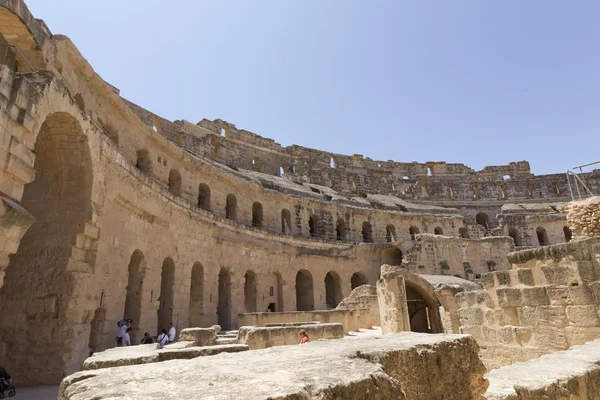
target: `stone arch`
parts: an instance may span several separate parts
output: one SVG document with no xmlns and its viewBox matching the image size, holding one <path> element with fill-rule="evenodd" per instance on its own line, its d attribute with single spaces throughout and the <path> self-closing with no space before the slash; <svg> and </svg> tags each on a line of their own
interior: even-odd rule
<svg viewBox="0 0 600 400">
<path fill-rule="evenodd" d="M 409 233 L 412 241 L 416 239 L 416 235 L 420 233 L 419 229 L 415 226 L 411 226 L 409 229 Z"/>
<path fill-rule="evenodd" d="M 476 214 L 476 223 L 480 225 L 486 229 L 490 229 L 490 222 L 488 214 L 484 212 L 480 212 Z"/>
<path fill-rule="evenodd" d="M 572 239 L 572 232 L 568 226 L 564 226 L 563 229 L 563 233 L 565 238 L 565 242 L 570 242 Z"/>
<path fill-rule="evenodd" d="M 123 314 L 123 319 L 133 319 L 133 336 L 136 336 L 139 332 L 142 304 L 143 290 L 143 286 L 146 270 L 146 264 L 144 254 L 139 250 L 135 250 L 131 255 L 128 267 L 128 283 L 126 289 L 126 295 Z M 132 336 L 132 344 L 134 338 Z"/>
<path fill-rule="evenodd" d="M 221 268 L 218 280 L 218 306 L 217 304 L 218 323 L 222 328 L 224 330 L 229 330 L 232 328 L 231 313 L 232 301 L 231 297 L 232 283 L 231 271 L 227 268 Z"/>
<path fill-rule="evenodd" d="M 189 327 L 200 327 L 202 326 L 204 311 L 204 270 L 203 265 L 199 262 L 195 262 L 192 268 L 190 290 L 189 319 Z"/>
<path fill-rule="evenodd" d="M 440 305 L 438 301 L 432 296 L 430 291 L 426 288 L 414 281 L 405 280 L 406 295 L 410 325 L 411 331 L 425 333 L 442 333 L 443 331 L 439 315 L 439 309 Z"/>
<path fill-rule="evenodd" d="M 362 225 L 362 236 L 363 242 L 368 243 L 373 243 L 372 227 L 371 223 L 367 221 L 364 221 Z"/>
<path fill-rule="evenodd" d="M 234 220 L 238 219 L 237 218 L 237 200 L 234 194 L 229 194 L 226 199 L 226 204 L 225 208 L 226 214 L 226 218 Z"/>
<path fill-rule="evenodd" d="M 257 312 L 257 277 L 254 271 L 250 270 L 245 272 L 244 281 L 244 296 L 245 312 L 250 313 Z"/>
<path fill-rule="evenodd" d="M 148 174 L 151 172 L 152 162 L 150 154 L 147 149 L 139 149 L 136 153 L 136 163 L 135 167 L 142 172 Z"/>
<path fill-rule="evenodd" d="M 74 373 L 73 360 L 83 360 L 88 354 L 87 335 L 77 335 L 77 329 L 70 329 L 59 335 L 49 335 L 40 336 L 40 332 L 59 331 L 68 317 L 70 326 L 85 329 L 89 327 L 88 311 L 92 313 L 95 308 L 85 309 L 81 304 L 76 315 L 69 311 L 74 303 L 69 300 L 77 298 L 74 272 L 68 268 L 73 260 L 80 272 L 88 273 L 92 271 L 94 252 L 89 252 L 90 244 L 85 245 L 86 240 L 93 246 L 95 240 L 88 235 L 80 241 L 93 213 L 91 197 L 93 178 L 93 165 L 88 140 L 76 118 L 68 113 L 57 112 L 48 115 L 42 124 L 35 142 L 34 180 L 25 185 L 20 205 L 34 217 L 35 221 L 22 237 L 16 253 L 10 257 L 3 285 L 0 289 L 0 332 L 0 347 L 12 349 L 2 358 L 2 364 L 18 378 L 29 375 L 28 381 L 32 382 L 31 375 L 36 383 L 56 383 L 56 375 Z M 31 349 L 29 343 L 34 340 L 42 348 L 48 349 L 48 353 L 57 356 L 51 372 L 31 360 Z M 17 327 L 9 322 L 13 311 L 10 304 L 27 304 L 26 311 L 19 312 L 19 317 L 26 316 L 27 323 Z M 90 295 L 100 297 L 102 288 L 95 288 Z M 78 254 L 75 260 L 74 249 Z"/>
<path fill-rule="evenodd" d="M 543 227 L 537 227 L 536 232 L 537 237 L 539 245 L 542 246 L 548 245 L 549 243 L 547 232 L 545 228 Z"/>
<path fill-rule="evenodd" d="M 170 192 L 176 195 L 180 195 L 181 194 L 182 182 L 181 174 L 175 169 L 171 169 L 169 173 L 168 182 L 168 188 Z"/>
<path fill-rule="evenodd" d="M 337 306 L 343 299 L 341 287 L 341 280 L 338 274 L 333 271 L 329 271 L 326 275 L 324 280 L 325 286 L 326 301 L 326 305 L 327 309 L 335 309 Z"/>
<path fill-rule="evenodd" d="M 390 248 L 386 249 L 382 252 L 382 264 L 386 264 L 396 266 L 398 266 L 402 264 L 403 257 L 403 253 L 399 248 L 395 247 Z"/>
<path fill-rule="evenodd" d="M 259 202 L 254 202 L 252 208 L 252 226 L 257 227 L 262 227 L 263 221 L 263 207 L 261 203 Z"/>
<path fill-rule="evenodd" d="M 106 311 L 102 306 L 94 311 L 94 316 L 90 323 L 90 334 L 88 344 L 89 352 L 90 356 L 94 353 L 104 350 L 104 345 L 103 341 L 104 337 L 104 327 L 106 319 Z"/>
<path fill-rule="evenodd" d="M 389 243 L 397 241 L 398 239 L 395 226 L 392 224 L 388 224 L 386 227 L 386 241 Z"/>
<path fill-rule="evenodd" d="M 338 241 L 342 241 L 347 239 L 347 230 L 345 220 L 341 218 L 337 220 L 336 225 L 336 238 Z"/>
<path fill-rule="evenodd" d="M 463 227 L 459 228 L 459 237 L 461 238 L 468 239 L 469 237 L 468 229 L 466 227 Z"/>
<path fill-rule="evenodd" d="M 282 209 L 281 214 L 281 219 L 282 233 L 286 234 L 290 234 L 292 233 L 291 228 L 291 216 L 290 211 L 286 209 Z"/>
<path fill-rule="evenodd" d="M 172 322 L 173 317 L 174 297 L 175 271 L 175 265 L 173 259 L 168 257 L 164 259 L 161 274 L 161 280 L 159 302 L 159 308 L 157 311 L 157 322 L 158 320 L 157 332 L 164 328 L 164 329 L 168 329 L 168 324 Z"/>
<path fill-rule="evenodd" d="M 202 183 L 200 184 L 199 185 L 198 203 L 198 207 L 208 211 L 210 211 L 211 197 L 211 191 L 209 187 L 206 183 Z"/>
<path fill-rule="evenodd" d="M 515 246 L 521 246 L 521 242 L 519 232 L 517 228 L 515 227 L 509 227 L 508 230 L 508 235 L 513 239 Z"/>
<path fill-rule="evenodd" d="M 359 272 L 352 274 L 351 281 L 351 289 L 355 289 L 357 287 L 368 284 L 368 282 L 364 274 Z"/>
<path fill-rule="evenodd" d="M 439 227 L 435 227 L 434 232 L 435 235 L 443 235 L 444 233 L 442 228 L 438 226 Z"/>
<path fill-rule="evenodd" d="M 296 299 L 296 305 L 297 311 L 314 311 L 314 297 L 313 280 L 312 276 L 310 272 L 306 270 L 300 270 L 297 274 L 295 279 Z"/>
<path fill-rule="evenodd" d="M 317 215 L 311 215 L 309 218 L 309 233 L 310 237 L 318 237 L 319 233 L 318 224 L 319 226 L 319 220 Z"/>
</svg>

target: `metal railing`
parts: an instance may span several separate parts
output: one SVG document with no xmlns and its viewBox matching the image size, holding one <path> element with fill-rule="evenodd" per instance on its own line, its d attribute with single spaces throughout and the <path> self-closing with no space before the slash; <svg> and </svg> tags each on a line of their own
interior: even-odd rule
<svg viewBox="0 0 600 400">
<path fill-rule="evenodd" d="M 21 72 L 36 72 L 35 68 L 31 64 L 15 45 L 7 44 L 0 44 L 0 49 L 4 47 L 4 53 L 2 57 L 2 61 L 0 63 L 8 66 L 7 61 L 11 63 L 10 67 L 12 72 L 17 72 L 16 70 L 18 63 L 19 55 L 30 69 L 30 71 L 18 71 Z M 8 58 L 10 54 L 11 58 Z M 12 62 L 10 61 L 12 57 Z"/>
<path fill-rule="evenodd" d="M 574 188 L 577 195 L 578 200 L 582 199 L 582 190 L 585 190 L 586 194 L 585 193 L 583 197 L 591 197 L 595 195 L 593 193 L 586 184 L 583 178 L 583 168 L 588 167 L 594 165 L 600 164 L 600 161 L 594 162 L 573 167 L 572 169 L 575 170 L 579 169 L 579 174 L 569 169 L 566 172 L 567 181 L 569 186 L 570 194 L 573 201 L 575 200 Z"/>
</svg>

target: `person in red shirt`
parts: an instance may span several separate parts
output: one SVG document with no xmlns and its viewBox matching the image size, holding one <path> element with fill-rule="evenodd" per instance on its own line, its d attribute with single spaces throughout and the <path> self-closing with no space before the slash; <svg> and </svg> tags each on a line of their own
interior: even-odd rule
<svg viewBox="0 0 600 400">
<path fill-rule="evenodd" d="M 305 331 L 303 330 L 301 330 L 300 333 L 301 339 L 299 343 L 300 344 L 308 343 L 309 342 L 309 338 Z"/>
</svg>

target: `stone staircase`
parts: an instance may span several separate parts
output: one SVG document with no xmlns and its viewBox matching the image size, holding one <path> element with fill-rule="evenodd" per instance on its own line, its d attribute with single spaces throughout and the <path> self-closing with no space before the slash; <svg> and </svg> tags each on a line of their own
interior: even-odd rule
<svg viewBox="0 0 600 400">
<path fill-rule="evenodd" d="M 216 339 L 215 341 L 215 345 L 224 345 L 237 344 L 238 342 L 238 336 L 239 332 L 236 330 L 232 330 L 234 331 L 223 331 L 218 334 Z"/>
</svg>

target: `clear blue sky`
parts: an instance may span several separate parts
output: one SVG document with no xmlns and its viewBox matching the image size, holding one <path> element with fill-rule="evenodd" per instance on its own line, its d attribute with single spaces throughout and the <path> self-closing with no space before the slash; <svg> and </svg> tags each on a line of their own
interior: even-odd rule
<svg viewBox="0 0 600 400">
<path fill-rule="evenodd" d="M 93 1 L 71 0 L 27 0 L 34 17 L 44 19 L 54 34 L 67 34 L 100 75 L 121 90 L 122 96 L 168 119 L 184 119 L 196 123 L 203 118 L 221 118 L 285 145 L 296 144 L 344 154 L 362 154 L 377 160 L 461 162 L 477 169 L 527 159 L 535 174 L 563 172 L 568 167 L 600 159 L 600 2 L 596 0 L 566 1 L 544 0 L 379 0 L 212 0 L 117 0 Z"/>
</svg>

